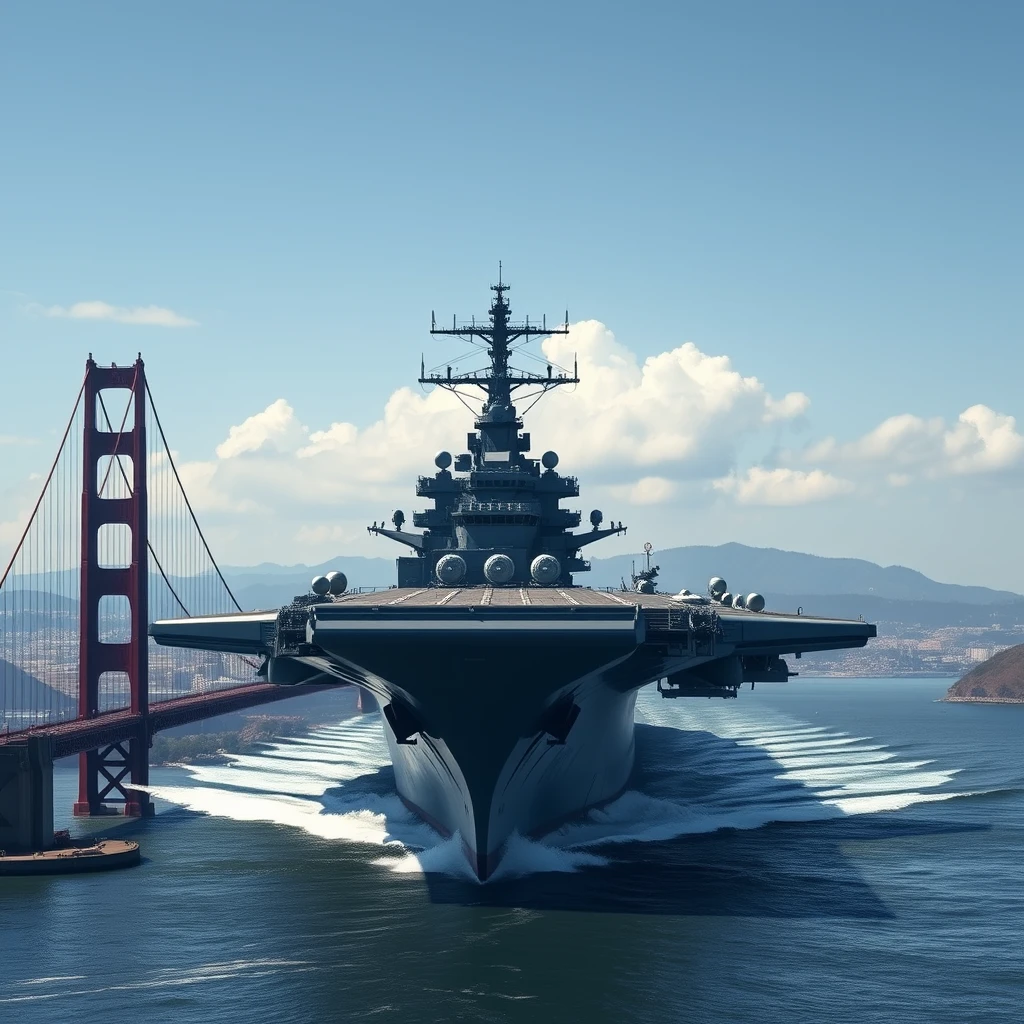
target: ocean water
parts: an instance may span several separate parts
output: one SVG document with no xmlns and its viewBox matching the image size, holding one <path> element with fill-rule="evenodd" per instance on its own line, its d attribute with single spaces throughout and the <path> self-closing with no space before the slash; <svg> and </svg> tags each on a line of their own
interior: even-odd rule
<svg viewBox="0 0 1024 1024">
<path fill-rule="evenodd" d="M 355 717 L 220 766 L 154 770 L 158 816 L 143 822 L 74 823 L 74 827 L 139 838 L 146 861 L 136 870 L 94 876 L 0 880 L 0 1022 L 145 1020 L 154 1022 L 509 1021 L 951 1022 L 1024 1022 L 1024 707 L 937 704 L 948 680 L 796 680 L 743 692 L 737 701 L 665 700 L 646 690 L 638 703 L 636 786 L 611 805 L 536 841 L 516 840 L 495 879 L 481 886 L 467 874 L 458 846 L 411 817 L 396 797 L 378 715 Z M 67 815 L 77 782 L 71 770 L 57 770 L 57 814 Z"/>
</svg>

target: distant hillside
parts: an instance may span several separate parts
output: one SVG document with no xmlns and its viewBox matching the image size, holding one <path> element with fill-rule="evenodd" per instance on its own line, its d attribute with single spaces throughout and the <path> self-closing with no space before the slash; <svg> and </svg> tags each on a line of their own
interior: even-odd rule
<svg viewBox="0 0 1024 1024">
<path fill-rule="evenodd" d="M 771 548 L 755 548 L 734 542 L 718 546 L 693 546 L 659 550 L 654 553 L 654 561 L 660 566 L 664 590 L 676 590 L 686 587 L 696 592 L 703 592 L 711 575 L 726 578 L 732 591 L 745 593 L 756 590 L 766 595 L 867 595 L 894 600 L 945 602 L 982 605 L 1024 601 L 1024 597 L 1012 592 L 937 582 L 914 570 L 899 566 L 883 567 L 865 560 L 844 558 L 830 558 Z M 641 564 L 641 554 L 593 560 L 593 570 L 585 582 L 595 586 L 616 586 L 622 577 L 629 578 L 631 561 Z"/>
<path fill-rule="evenodd" d="M 1024 702 L 1024 645 L 1018 645 L 1001 652 L 971 670 L 949 689 L 946 699 L 952 701 L 967 701 Z"/>
<path fill-rule="evenodd" d="M 38 708 L 52 708 L 65 715 L 74 713 L 77 707 L 77 702 L 51 687 L 37 678 L 0 657 L 0 684 L 4 691 L 4 704 L 9 710 L 16 711 Z"/>
</svg>

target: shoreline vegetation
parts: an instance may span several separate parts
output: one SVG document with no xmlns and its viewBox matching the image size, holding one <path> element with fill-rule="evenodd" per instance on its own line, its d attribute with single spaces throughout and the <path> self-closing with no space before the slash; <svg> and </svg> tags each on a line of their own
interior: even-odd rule
<svg viewBox="0 0 1024 1024">
<path fill-rule="evenodd" d="M 285 738 L 307 735 L 311 725 L 304 716 L 263 716 L 249 716 L 241 729 L 212 733 L 202 732 L 176 736 L 156 735 L 151 750 L 151 765 L 164 767 L 193 764 L 228 764 L 234 755 L 256 752 L 265 745 Z"/>
</svg>

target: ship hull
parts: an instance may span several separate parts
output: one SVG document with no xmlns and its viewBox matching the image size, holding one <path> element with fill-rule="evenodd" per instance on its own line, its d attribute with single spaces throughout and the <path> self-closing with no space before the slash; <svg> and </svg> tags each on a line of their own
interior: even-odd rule
<svg viewBox="0 0 1024 1024">
<path fill-rule="evenodd" d="M 413 743 L 400 743 L 385 723 L 398 792 L 406 805 L 445 836 L 458 834 L 471 868 L 482 881 L 494 874 L 513 835 L 537 836 L 619 795 L 628 783 L 634 763 L 634 692 L 620 693 L 594 680 L 574 688 L 573 703 L 580 710 L 567 734 L 561 739 L 541 731 L 525 737 L 512 724 L 521 716 L 537 720 L 550 700 L 510 711 L 507 703 L 499 711 L 478 698 L 479 689 L 469 688 L 454 699 L 462 714 L 450 715 L 444 733 L 427 725 Z M 557 686 L 548 696 L 558 702 Z M 429 722 L 429 705 L 423 709 Z"/>
</svg>

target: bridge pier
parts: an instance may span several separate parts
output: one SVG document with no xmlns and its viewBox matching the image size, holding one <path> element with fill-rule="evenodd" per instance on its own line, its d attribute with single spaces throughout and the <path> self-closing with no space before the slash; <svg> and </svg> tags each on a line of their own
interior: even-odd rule
<svg viewBox="0 0 1024 1024">
<path fill-rule="evenodd" d="M 26 737 L 24 741 L 6 743 L 0 747 L 0 848 L 9 852 L 33 852 L 51 848 L 54 840 L 53 817 L 53 769 L 51 744 L 48 737 Z"/>
<path fill-rule="evenodd" d="M 145 736 L 133 738 L 113 743 L 79 754 L 79 798 L 73 806 L 73 814 L 77 817 L 103 816 L 120 813 L 114 805 L 122 805 L 124 817 L 148 817 L 156 813 L 148 792 L 132 788 L 132 783 L 147 785 L 149 777 L 148 740 Z"/>
</svg>

